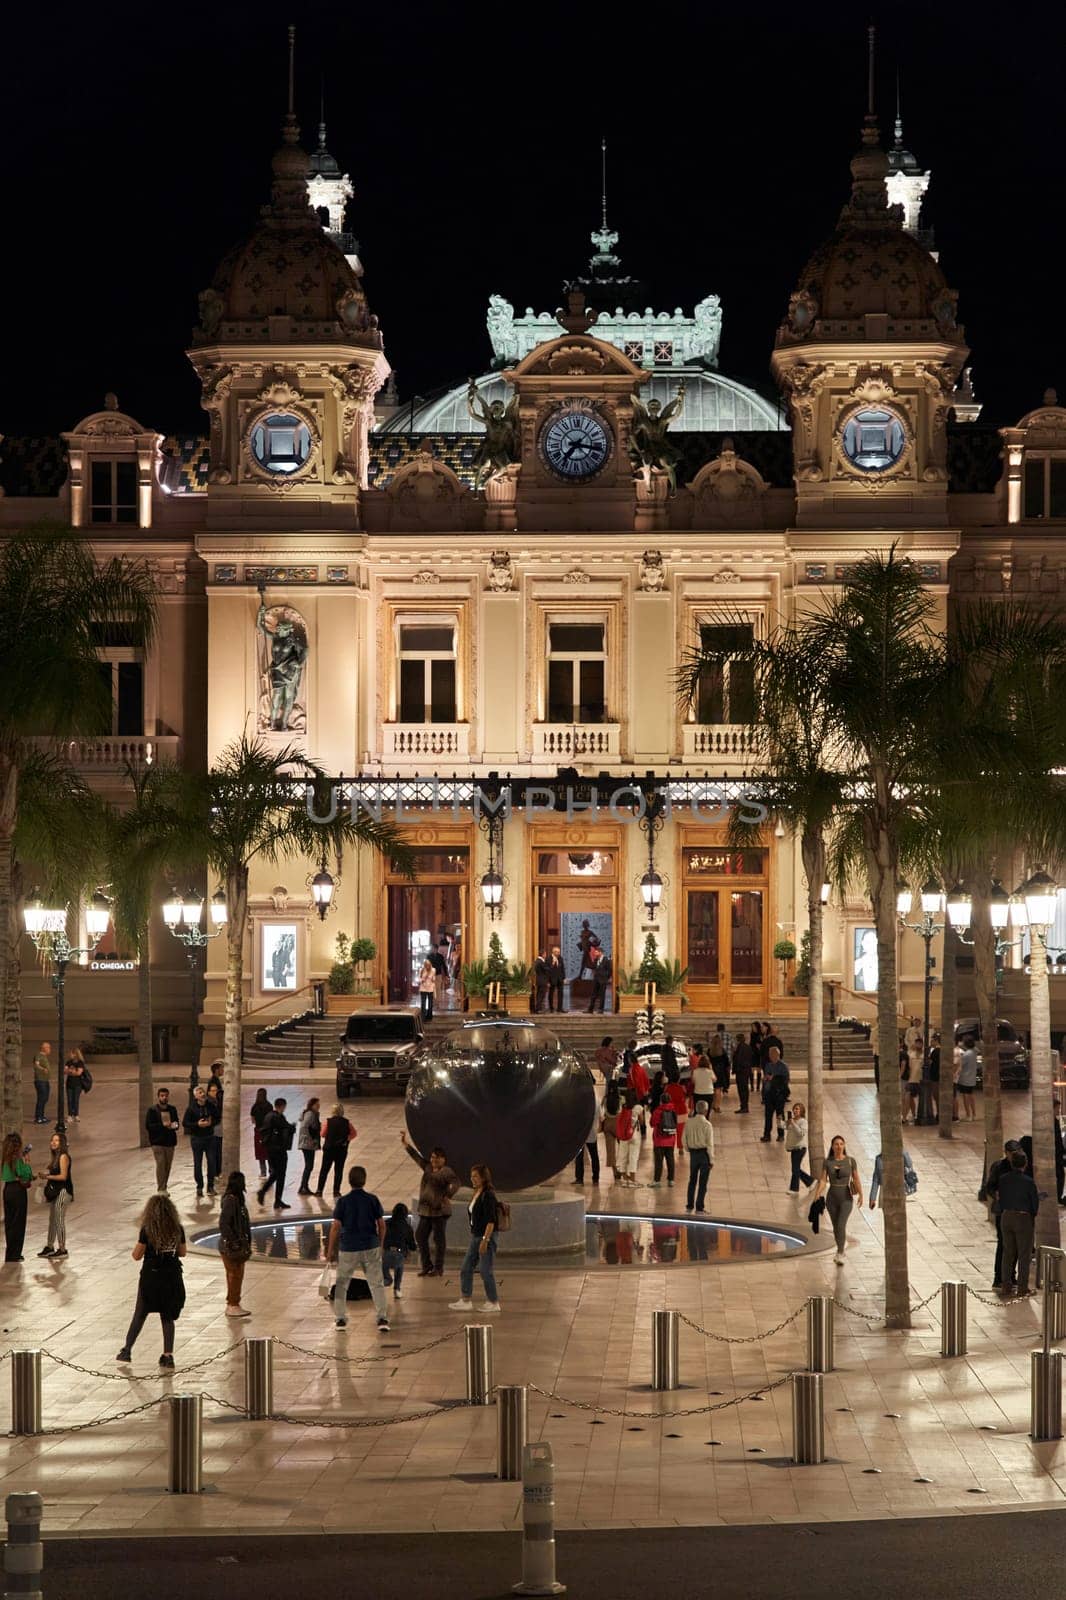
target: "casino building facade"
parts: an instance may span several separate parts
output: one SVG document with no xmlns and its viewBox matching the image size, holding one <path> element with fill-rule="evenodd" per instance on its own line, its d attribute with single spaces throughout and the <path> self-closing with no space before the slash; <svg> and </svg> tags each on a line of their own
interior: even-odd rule
<svg viewBox="0 0 1066 1600">
<path fill-rule="evenodd" d="M 918 566 L 943 618 L 976 595 L 1058 596 L 1066 573 L 1066 413 L 1053 395 L 1010 428 L 981 421 L 955 298 L 918 216 L 927 175 L 897 137 L 887 156 L 868 117 L 837 226 L 799 272 L 769 356 L 776 401 L 727 378 L 717 367 L 723 308 L 711 292 L 690 313 L 646 310 L 641 284 L 625 275 L 604 213 L 589 267 L 559 312 L 524 312 L 493 295 L 487 317 L 493 360 L 475 383 L 406 407 L 398 398 L 345 213 L 353 188 L 320 137 L 309 159 L 291 114 L 273 164 L 271 202 L 253 233 L 227 253 L 204 292 L 187 354 L 202 385 L 205 437 L 177 438 L 123 412 L 114 397 L 53 442 L 9 436 L 0 448 L 0 529 L 57 518 L 100 548 L 149 560 L 162 595 L 159 639 L 148 653 L 120 639 L 100 645 L 114 687 L 112 733 L 70 746 L 74 763 L 118 797 L 126 761 L 209 764 L 241 730 L 304 746 L 364 802 L 396 817 L 418 854 L 414 884 L 368 853 L 344 862 L 328 919 L 314 915 L 309 884 L 318 861 L 259 870 L 253 882 L 245 1007 L 256 1022 L 297 1011 L 329 969 L 338 930 L 375 941 L 368 979 L 384 1001 L 411 1002 L 424 950 L 441 943 L 453 969 L 484 954 L 493 931 L 512 960 L 558 943 L 574 979 L 586 921 L 618 968 L 632 970 L 651 927 L 663 954 L 687 968 L 686 994 L 697 1012 L 750 1017 L 801 1008 L 772 949 L 804 931 L 807 893 L 794 840 L 771 829 L 741 853 L 726 848 L 722 803 L 742 803 L 754 711 L 743 663 L 706 673 L 693 706 L 679 705 L 673 677 L 686 652 L 704 643 L 728 652 L 831 591 L 864 553 L 897 544 Z M 847 1005 L 862 993 L 869 910 L 859 897 L 831 907 L 826 964 Z M 179 1036 L 188 1026 L 188 974 L 160 919 L 152 934 L 157 1013 Z M 669 407 L 684 392 L 669 431 L 675 475 L 634 463 L 630 445 L 651 401 Z M 670 800 L 651 842 L 662 902 L 650 916 L 639 883 L 649 866 L 649 831 L 638 824 L 639 788 Z M 116 1024 L 135 1016 L 132 978 L 96 964 Z M 222 1014 L 222 940 L 210 952 L 204 1022 L 217 1035 Z M 486 422 L 512 428 L 511 460 L 483 466 Z M 903 979 L 920 984 L 920 946 L 903 949 Z M 486 907 L 484 876 L 502 877 L 502 905 Z M 511 778 L 510 815 L 487 818 Z M 82 1011 L 99 1018 L 103 1002 L 87 986 Z M 445 1004 L 462 1005 L 459 981 L 446 984 Z"/>
</svg>

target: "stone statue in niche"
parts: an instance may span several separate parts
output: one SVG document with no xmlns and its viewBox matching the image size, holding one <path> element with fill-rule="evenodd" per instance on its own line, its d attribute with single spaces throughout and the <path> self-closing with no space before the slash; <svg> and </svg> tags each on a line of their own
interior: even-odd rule
<svg viewBox="0 0 1066 1600">
<path fill-rule="evenodd" d="M 264 586 L 259 584 L 260 603 L 257 616 L 259 697 L 257 718 L 259 731 L 306 733 L 306 702 L 302 692 L 303 674 L 309 648 L 306 625 L 301 615 L 291 607 L 284 605 L 266 608 L 264 596 Z"/>
<path fill-rule="evenodd" d="M 472 377 L 468 386 L 468 408 L 472 416 L 484 424 L 485 434 L 474 459 L 476 489 L 480 489 L 484 480 L 519 460 L 518 423 L 518 398 L 517 393 L 506 407 L 502 400 L 494 400 L 488 407 L 478 394 L 475 381 Z"/>
<path fill-rule="evenodd" d="M 680 416 L 684 405 L 685 385 L 683 379 L 679 384 L 676 397 L 664 409 L 658 400 L 650 400 L 646 406 L 639 399 L 633 402 L 633 426 L 631 438 L 630 455 L 634 471 L 648 473 L 656 469 L 666 475 L 672 491 L 676 491 L 676 479 L 675 468 L 681 454 L 667 439 L 669 424 Z"/>
</svg>

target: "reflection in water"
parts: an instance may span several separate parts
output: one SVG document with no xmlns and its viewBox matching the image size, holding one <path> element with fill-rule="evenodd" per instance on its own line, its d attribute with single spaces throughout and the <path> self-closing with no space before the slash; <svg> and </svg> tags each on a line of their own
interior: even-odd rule
<svg viewBox="0 0 1066 1600">
<path fill-rule="evenodd" d="M 621 1267 L 647 1263 L 661 1265 L 720 1261 L 779 1255 L 804 1248 L 805 1239 L 797 1233 L 719 1220 L 700 1222 L 662 1218 L 588 1215 L 586 1222 L 585 1260 L 588 1264 Z M 253 1258 L 316 1262 L 323 1260 L 332 1219 L 320 1219 L 272 1224 L 252 1224 Z M 218 1250 L 218 1233 L 208 1233 L 195 1241 L 198 1249 Z M 522 1257 L 522 1267 L 547 1267 L 564 1264 L 545 1256 L 538 1260 Z M 500 1257 L 501 1268 L 506 1254 L 506 1241 Z"/>
</svg>

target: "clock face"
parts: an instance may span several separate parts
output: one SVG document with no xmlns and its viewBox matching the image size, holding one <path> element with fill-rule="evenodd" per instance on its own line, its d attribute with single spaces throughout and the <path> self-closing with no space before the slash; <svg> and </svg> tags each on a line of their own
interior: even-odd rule
<svg viewBox="0 0 1066 1600">
<path fill-rule="evenodd" d="M 549 467 L 561 477 L 572 480 L 588 479 L 598 473 L 606 463 L 611 452 L 611 435 L 606 425 L 593 412 L 573 406 L 566 406 L 554 414 L 545 425 L 540 435 L 540 447 L 543 458 Z"/>
</svg>

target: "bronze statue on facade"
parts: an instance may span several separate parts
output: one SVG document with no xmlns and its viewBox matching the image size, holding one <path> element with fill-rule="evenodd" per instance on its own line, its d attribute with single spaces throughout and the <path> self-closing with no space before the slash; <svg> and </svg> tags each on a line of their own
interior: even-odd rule
<svg viewBox="0 0 1066 1600">
<path fill-rule="evenodd" d="M 630 447 L 630 456 L 635 472 L 658 470 L 666 474 L 672 491 L 676 491 L 675 467 L 681 452 L 668 442 L 667 434 L 670 423 L 680 417 L 684 405 L 685 385 L 683 379 L 679 384 L 676 397 L 664 409 L 656 398 L 646 404 L 634 398 L 633 407 L 634 418 Z"/>
<path fill-rule="evenodd" d="M 268 659 L 266 665 L 270 696 L 269 727 L 271 731 L 289 731 L 297 701 L 304 667 L 308 653 L 307 635 L 289 616 L 275 614 L 272 627 L 268 626 L 264 584 L 258 584 L 260 601 L 256 625 L 266 641 Z"/>
<path fill-rule="evenodd" d="M 480 489 L 484 481 L 519 460 L 518 395 L 514 396 L 506 407 L 502 400 L 497 399 L 486 405 L 477 392 L 475 380 L 471 377 L 468 387 L 468 408 L 472 416 L 484 424 L 485 434 L 473 462 L 475 470 L 475 489 Z"/>
</svg>

